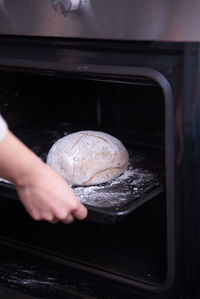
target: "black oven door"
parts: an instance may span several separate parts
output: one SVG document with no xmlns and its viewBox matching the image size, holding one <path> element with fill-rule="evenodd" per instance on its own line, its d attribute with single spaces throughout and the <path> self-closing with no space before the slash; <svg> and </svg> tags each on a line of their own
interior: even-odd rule
<svg viewBox="0 0 200 299">
<path fill-rule="evenodd" d="M 51 145 L 59 138 L 66 134 L 83 129 L 89 129 L 105 131 L 114 135 L 124 142 L 134 156 L 135 169 L 128 170 L 140 170 L 139 177 L 123 182 L 120 187 L 125 188 L 125 198 L 113 206 L 97 206 L 93 196 L 87 192 L 86 202 L 89 212 L 88 219 L 67 226 L 63 224 L 52 225 L 47 223 L 33 221 L 24 210 L 16 194 L 15 187 L 8 182 L 1 181 L 0 186 L 2 216 L 0 228 L 1 258 L 0 267 L 2 283 L 19 289 L 34 296 L 70 298 L 132 298 L 176 298 L 180 295 L 197 292 L 197 266 L 195 273 L 193 266 L 197 264 L 197 237 L 199 198 L 199 188 L 196 180 L 199 173 L 199 161 L 197 136 L 198 118 L 194 111 L 195 107 L 199 109 L 198 93 L 193 92 L 197 74 L 192 71 L 198 57 L 194 52 L 194 48 L 187 48 L 182 44 L 128 43 L 92 41 L 24 39 L 1 38 L 0 58 L 1 98 L 1 111 L 14 133 L 44 160 Z M 114 191 L 105 186 L 101 186 L 104 194 L 119 192 L 119 185 Z M 187 97 L 192 90 L 195 97 L 189 105 Z M 148 178 L 149 185 L 141 184 L 141 177 Z M 191 193 L 194 199 L 192 207 L 189 203 Z M 191 153 L 194 161 L 191 163 Z M 184 260 L 189 255 L 190 259 Z"/>
</svg>

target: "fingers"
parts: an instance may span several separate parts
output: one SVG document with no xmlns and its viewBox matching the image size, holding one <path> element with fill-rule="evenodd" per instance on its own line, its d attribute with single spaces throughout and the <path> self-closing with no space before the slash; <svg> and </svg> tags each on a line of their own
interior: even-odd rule
<svg viewBox="0 0 200 299">
<path fill-rule="evenodd" d="M 75 219 L 82 220 L 86 218 L 87 216 L 87 209 L 83 206 L 85 205 L 80 204 L 78 209 L 75 210 L 69 214 L 63 219 L 64 218 L 58 219 L 58 218 L 52 222 L 51 223 L 63 222 L 65 224 L 71 224 Z"/>
<path fill-rule="evenodd" d="M 71 215 L 67 215 L 69 216 L 64 220 L 61 221 L 65 224 L 70 224 L 75 220 L 73 216 L 74 215 L 69 214 Z"/>
<path fill-rule="evenodd" d="M 59 222 L 61 222 L 65 224 L 71 224 L 75 219 L 82 220 L 87 217 L 87 209 L 80 203 L 77 208 L 70 212 L 66 215 L 64 217 L 63 213 L 60 212 L 59 214 L 57 211 L 55 219 L 49 220 L 46 219 L 46 220 L 53 224 L 55 224 Z"/>
<path fill-rule="evenodd" d="M 52 224 L 56 224 L 60 222 L 61 222 L 65 224 L 72 224 L 70 223 L 74 222 L 75 219 L 71 214 L 67 216 L 66 219 L 60 219 L 56 218 L 52 220 L 49 220 L 44 217 L 39 220 L 44 220 Z"/>
<path fill-rule="evenodd" d="M 48 221 L 52 224 L 55 224 L 61 221 L 57 220 L 59 219 L 55 219 L 51 221 Z"/>
<path fill-rule="evenodd" d="M 87 217 L 87 210 L 80 202 L 78 206 L 79 207 L 68 209 L 59 209 L 50 211 L 46 211 L 42 213 L 38 213 L 38 211 L 37 211 L 33 213 L 29 211 L 29 213 L 34 220 L 39 221 L 43 220 L 53 224 L 55 224 L 59 222 L 61 222 L 65 224 L 71 224 L 75 219 L 82 220 Z"/>
<path fill-rule="evenodd" d="M 79 220 L 82 220 L 86 218 L 87 216 L 88 211 L 87 211 L 86 207 L 82 204 L 81 205 L 80 203 L 79 208 L 72 212 L 73 216 Z"/>
</svg>

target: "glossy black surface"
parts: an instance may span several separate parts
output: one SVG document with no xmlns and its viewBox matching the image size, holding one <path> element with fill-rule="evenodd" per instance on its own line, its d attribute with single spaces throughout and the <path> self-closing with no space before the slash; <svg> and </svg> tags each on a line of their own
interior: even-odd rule
<svg viewBox="0 0 200 299">
<path fill-rule="evenodd" d="M 5 217 L 1 217 L 0 222 L 0 235 L 6 238 L 11 239 L 26 245 L 26 246 L 47 252 L 53 256 L 57 256 L 66 261 L 76 262 L 81 264 L 85 267 L 94 267 L 102 271 L 106 271 L 118 275 L 122 275 L 128 278 L 145 282 L 148 284 L 160 284 L 165 280 L 166 272 L 166 242 L 165 219 L 164 203 L 162 197 L 156 198 L 143 209 L 139 209 L 135 214 L 118 224 L 109 226 L 96 225 L 87 221 L 81 222 L 76 222 L 69 226 L 61 224 L 52 225 L 44 222 L 36 222 L 30 219 L 22 207 L 15 201 L 3 198 L 1 204 Z M 6 217 L 9 213 L 10 217 Z"/>
<path fill-rule="evenodd" d="M 83 199 L 89 210 L 88 218 L 95 222 L 111 224 L 118 222 L 139 207 L 165 190 L 165 185 L 164 114 L 164 98 L 161 87 L 155 82 L 149 78 L 140 79 L 136 78 L 130 79 L 129 83 L 125 84 L 118 81 L 110 83 L 108 78 L 104 78 L 104 82 L 90 80 L 70 78 L 57 77 L 53 78 L 23 74 L 5 73 L 0 73 L 1 82 L 0 96 L 1 100 L 0 107 L 11 128 L 19 138 L 41 158 L 45 161 L 49 150 L 55 141 L 64 136 L 73 132 L 84 130 L 94 130 L 107 132 L 121 140 L 129 151 L 130 161 L 129 169 L 136 170 L 135 174 L 117 185 L 107 184 L 102 185 L 103 192 L 98 194 L 99 204 L 95 206 L 95 201 Z M 107 194 L 113 194 L 112 203 L 108 204 Z M 7 190 L 0 185 L 0 193 L 6 195 Z M 160 117 L 152 117 L 152 112 Z M 142 174 L 148 173 L 146 177 Z"/>
<path fill-rule="evenodd" d="M 103 228 L 89 227 L 89 223 L 82 225 L 82 235 L 77 235 L 80 239 L 80 244 L 70 231 L 77 233 L 80 225 L 76 223 L 67 231 L 68 240 L 72 241 L 69 245 L 65 243 L 62 249 L 61 235 L 63 231 L 61 226 L 53 232 L 59 245 L 59 250 L 45 231 L 52 232 L 48 224 L 28 224 L 32 237 L 23 232 L 26 226 L 13 215 L 13 224 L 6 221 L 5 235 L 12 239 L 17 239 L 28 242 L 32 246 L 42 246 L 43 250 L 53 250 L 50 260 L 54 259 L 61 250 L 61 263 L 66 265 L 67 272 L 72 267 L 77 277 L 83 267 L 88 276 L 88 282 L 92 279 L 94 272 L 96 277 L 107 278 L 107 284 L 111 289 L 112 281 L 118 290 L 124 290 L 127 285 L 126 291 L 144 298 L 173 298 L 181 297 L 198 298 L 199 280 L 199 257 L 200 231 L 199 220 L 200 206 L 199 202 L 200 194 L 200 186 L 199 182 L 200 172 L 200 132 L 199 127 L 200 91 L 198 83 L 200 76 L 200 49 L 198 44 L 134 43 L 120 42 L 106 43 L 99 41 L 67 41 L 33 39 L 1 38 L 2 45 L 0 49 L 0 64 L 1 70 L 9 69 L 15 72 L 27 72 L 32 74 L 50 76 L 52 83 L 56 75 L 70 76 L 76 79 L 84 77 L 95 82 L 105 80 L 104 76 L 98 73 L 98 66 L 115 67 L 140 67 L 151 68 L 162 73 L 167 79 L 173 91 L 173 111 L 167 110 L 167 125 L 170 127 L 174 142 L 171 152 L 174 156 L 173 164 L 169 166 L 170 155 L 165 161 L 172 184 L 168 184 L 169 194 L 160 201 L 162 208 L 156 202 L 156 207 L 150 209 L 148 214 L 148 205 L 139 212 L 133 214 L 131 220 L 126 219 L 120 226 Z M 160 101 L 160 94 L 145 103 L 138 97 L 128 101 L 128 108 L 132 108 L 132 102 L 136 103 L 136 107 L 148 107 L 149 113 L 145 114 L 143 109 L 136 109 L 134 114 L 126 118 L 125 125 L 132 124 L 131 130 L 136 128 L 141 135 L 144 123 L 153 124 L 149 128 L 156 132 L 158 122 L 163 133 L 164 123 L 159 117 L 167 107 L 157 105 Z M 111 110 L 118 100 L 110 90 L 106 88 L 104 106 L 108 108 L 105 118 L 99 119 L 96 114 L 91 115 L 85 110 L 89 126 L 98 120 L 99 124 L 116 128 L 120 126 L 118 109 Z M 44 121 L 47 116 L 43 98 L 46 93 L 41 81 L 41 93 L 34 92 L 36 106 L 30 106 L 28 101 L 23 103 L 33 117 L 37 118 L 37 101 L 41 103 L 44 114 Z M 117 258 L 121 256 L 119 251 L 111 252 L 107 256 L 106 241 L 112 250 L 112 239 L 116 240 L 113 244 L 118 245 L 117 241 L 123 240 L 127 236 L 132 246 L 123 248 L 123 243 L 118 247 L 122 249 L 123 257 L 119 262 Z M 73 108 L 78 103 L 74 101 L 70 115 L 79 119 L 83 120 L 83 114 L 77 115 Z M 161 286 L 155 291 L 149 292 L 148 285 L 155 285 Z M 94 237 L 94 230 L 105 241 L 104 247 L 99 239 Z M 136 85 L 142 83 L 142 93 L 148 93 L 139 77 Z M 18 107 L 17 102 L 12 102 L 10 107 L 12 112 Z M 82 242 L 88 231 L 89 237 L 88 246 Z M 133 278 L 125 283 L 124 271 Z M 121 80 L 127 85 L 130 81 L 130 76 L 126 76 Z M 119 76 L 113 73 L 108 85 Z M 71 89 L 69 94 L 79 94 L 78 89 Z M 7 104 L 3 95 L 2 101 L 7 114 Z M 94 99 L 86 97 L 84 102 L 88 104 Z M 36 226 L 43 236 L 38 238 Z M 80 246 L 79 250 L 73 247 L 72 242 Z M 21 120 L 19 112 L 14 123 Z M 9 91 L 13 91 L 7 76 Z M 57 97 L 57 87 L 51 98 Z M 8 114 L 12 129 L 12 114 Z M 166 149 L 170 148 L 171 144 L 165 143 Z M 59 88 L 63 91 L 65 87 L 61 84 Z M 62 109 L 61 117 L 65 117 L 65 113 Z M 109 260 L 116 257 L 115 263 Z M 116 273 L 111 277 L 110 270 Z M 34 86 L 34 79 L 29 86 Z M 162 284 L 167 277 L 167 284 Z M 4 211 L 9 211 L 9 202 L 8 206 Z M 16 208 L 17 216 L 21 214 Z M 131 90 L 127 89 L 126 97 Z M 145 83 L 152 85 L 147 79 Z M 82 243 L 84 251 L 80 250 Z M 120 270 L 120 276 L 115 272 Z M 67 101 L 64 94 L 63 101 Z M 124 228 L 119 235 L 120 228 Z M 32 255 L 31 262 L 35 262 Z M 100 279 L 98 285 L 103 284 Z M 174 122 L 170 123 L 171 116 Z M 147 278 L 148 273 L 153 275 Z M 100 262 L 101 256 L 102 250 L 102 263 Z M 48 114 L 51 119 L 53 114 Z M 0 80 L 4 80 L 3 74 Z M 117 117 L 109 117 L 113 114 Z M 79 260 L 75 260 L 75 254 Z M 65 255 L 67 250 L 67 261 Z M 142 219 L 136 216 L 141 215 Z"/>
</svg>

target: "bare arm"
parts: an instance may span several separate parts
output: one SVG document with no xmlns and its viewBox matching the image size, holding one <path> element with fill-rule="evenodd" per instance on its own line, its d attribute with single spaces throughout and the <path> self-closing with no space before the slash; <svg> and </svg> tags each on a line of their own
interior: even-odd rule
<svg viewBox="0 0 200 299">
<path fill-rule="evenodd" d="M 0 177 L 7 179 L 15 184 L 20 198 L 28 213 L 36 220 L 46 220 L 50 222 L 55 223 L 62 220 L 65 223 L 71 223 L 76 218 L 80 220 L 85 218 L 87 215 L 87 210 L 76 197 L 71 188 L 59 175 L 30 150 L 17 138 L 8 130 L 5 137 L 0 144 Z"/>
</svg>

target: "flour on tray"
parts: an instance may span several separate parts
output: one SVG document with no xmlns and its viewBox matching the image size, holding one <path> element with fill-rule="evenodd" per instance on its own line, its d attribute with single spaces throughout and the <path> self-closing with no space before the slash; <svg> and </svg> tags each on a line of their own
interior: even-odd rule
<svg viewBox="0 0 200 299">
<path fill-rule="evenodd" d="M 151 165 L 152 161 L 147 161 L 145 157 L 139 153 L 140 154 L 131 152 L 130 155 L 130 161 L 127 169 L 122 175 L 115 179 L 109 182 L 100 185 L 92 186 L 77 187 L 73 187 L 75 193 L 82 203 L 86 204 L 90 206 L 103 207 L 119 207 L 124 204 L 131 200 L 138 199 L 142 192 L 147 189 L 151 186 L 156 184 L 160 184 L 160 177 L 158 173 L 151 170 L 151 167 L 148 166 Z M 144 167 L 146 164 L 146 168 Z"/>
<path fill-rule="evenodd" d="M 125 204 L 130 201 L 133 201 L 139 198 L 144 191 L 153 186 L 162 184 L 162 177 L 164 177 L 164 170 L 163 163 L 158 159 L 152 156 L 147 156 L 137 151 L 129 150 L 129 158 L 130 156 L 129 164 L 127 169 L 122 175 L 115 179 L 109 182 L 100 185 L 86 186 L 81 187 L 77 186 L 72 187 L 75 193 L 82 203 L 89 206 L 110 208 L 108 207 L 119 207 Z M 5 183 L 12 184 L 12 183 L 0 177 L 0 182 Z"/>
</svg>

